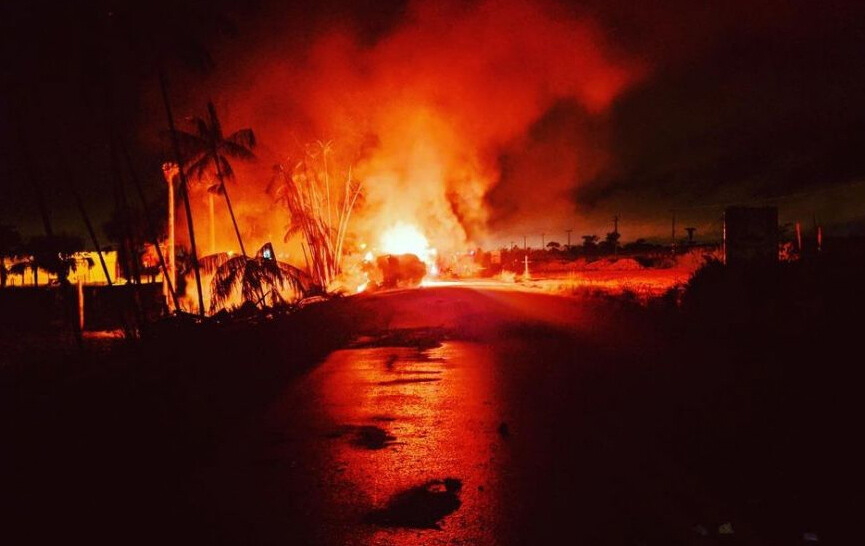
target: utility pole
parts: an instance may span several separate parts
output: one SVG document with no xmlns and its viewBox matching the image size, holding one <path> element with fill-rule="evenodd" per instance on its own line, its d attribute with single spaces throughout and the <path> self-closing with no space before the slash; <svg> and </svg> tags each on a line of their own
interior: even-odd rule
<svg viewBox="0 0 865 546">
<path fill-rule="evenodd" d="M 815 236 L 816 248 L 818 254 L 822 249 L 822 228 L 817 221 L 816 214 L 812 213 Z"/>
<path fill-rule="evenodd" d="M 618 249 L 618 244 L 619 236 L 618 227 L 619 217 L 616 213 L 613 218 L 614 226 L 614 230 L 615 238 L 613 244 L 614 255 L 617 255 Z"/>
<path fill-rule="evenodd" d="M 176 267 L 175 244 L 175 214 L 174 191 L 174 179 L 179 176 L 179 168 L 177 164 L 173 163 L 165 163 L 162 167 L 165 179 L 168 185 L 168 220 L 167 263 L 168 274 L 166 278 L 164 290 L 168 292 L 171 287 L 176 287 Z"/>
<path fill-rule="evenodd" d="M 545 233 L 541 233 L 541 237 L 542 241 L 541 249 L 542 251 L 546 248 L 545 245 Z"/>
<path fill-rule="evenodd" d="M 802 250 L 802 245 L 801 226 L 800 222 L 797 221 L 795 225 L 796 229 L 797 247 L 799 253 L 801 256 Z"/>
<path fill-rule="evenodd" d="M 571 245 L 571 234 L 573 230 L 572 229 L 568 229 L 566 230 L 567 238 L 567 245 L 569 249 Z"/>
<path fill-rule="evenodd" d="M 671 249 L 673 254 L 675 254 L 676 248 L 676 217 L 675 210 L 672 210 L 672 220 L 671 243 Z"/>
<path fill-rule="evenodd" d="M 524 251 L 527 251 L 527 238 L 524 234 L 523 238 L 524 240 Z"/>
<path fill-rule="evenodd" d="M 159 69 L 158 73 L 161 92 L 171 135 L 172 146 L 176 162 L 178 166 L 179 184 L 179 189 L 184 205 L 190 242 L 190 249 L 191 259 L 194 271 L 198 296 L 198 310 L 201 317 L 205 316 L 205 309 L 196 241 L 191 208 L 189 201 L 187 178 L 185 174 L 181 151 L 168 94 L 168 85 L 164 70 Z"/>
</svg>

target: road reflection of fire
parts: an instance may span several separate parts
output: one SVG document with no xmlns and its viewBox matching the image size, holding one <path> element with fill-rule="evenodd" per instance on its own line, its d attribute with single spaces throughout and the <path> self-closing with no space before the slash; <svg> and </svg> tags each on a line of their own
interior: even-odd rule
<svg viewBox="0 0 865 546">
<path fill-rule="evenodd" d="M 450 343 L 423 352 L 412 348 L 379 348 L 339 351 L 315 372 L 323 406 L 335 430 L 332 448 L 334 466 L 343 470 L 341 481 L 362 498 L 367 510 L 379 509 L 396 493 L 427 482 L 452 477 L 463 481 L 462 507 L 441 522 L 444 534 L 450 538 L 480 543 L 495 525 L 500 439 L 498 431 L 500 420 L 491 371 L 492 357 L 486 349 L 472 344 Z M 419 530 L 382 527 L 368 524 L 369 543 L 417 543 Z"/>
</svg>

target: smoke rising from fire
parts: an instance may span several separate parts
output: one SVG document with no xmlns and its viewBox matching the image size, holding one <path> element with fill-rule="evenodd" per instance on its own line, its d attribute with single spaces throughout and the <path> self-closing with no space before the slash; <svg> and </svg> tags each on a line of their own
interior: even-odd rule
<svg viewBox="0 0 865 546">
<path fill-rule="evenodd" d="M 548 215 L 542 195 L 561 200 L 561 193 L 544 191 L 552 165 L 561 186 L 574 183 L 581 160 L 580 139 L 558 138 L 547 146 L 532 146 L 530 159 L 539 163 L 535 171 L 527 159 L 518 160 L 517 179 L 509 178 L 511 187 L 490 201 L 490 193 L 501 181 L 502 156 L 519 153 L 529 140 L 529 131 L 563 100 L 576 105 L 585 117 L 597 123 L 614 99 L 640 76 L 640 66 L 615 54 L 600 27 L 589 18 L 575 16 L 555 5 L 518 0 L 469 2 L 422 1 L 411 4 L 400 21 L 371 44 L 359 38 L 346 24 L 328 28 L 299 48 L 296 35 L 251 49 L 232 61 L 230 74 L 222 74 L 214 97 L 226 112 L 225 126 L 252 126 L 263 145 L 259 155 L 262 163 L 291 160 L 304 143 L 317 139 L 333 140 L 334 177 L 345 177 L 350 163 L 353 177 L 364 182 L 365 202 L 353 221 L 359 240 L 373 241 L 383 228 L 402 222 L 420 225 L 434 248 L 455 250 L 486 241 L 491 217 Z M 247 189 L 242 194 L 249 207 L 264 194 Z M 523 192 L 532 192 L 532 199 L 522 199 Z M 598 154 L 586 145 L 595 162 Z M 523 201 L 531 204 L 533 210 L 524 210 Z"/>
</svg>

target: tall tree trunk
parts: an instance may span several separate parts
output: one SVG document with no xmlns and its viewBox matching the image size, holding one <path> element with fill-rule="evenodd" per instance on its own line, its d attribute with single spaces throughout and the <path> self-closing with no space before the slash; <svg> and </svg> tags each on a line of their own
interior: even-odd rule
<svg viewBox="0 0 865 546">
<path fill-rule="evenodd" d="M 198 295 L 200 316 L 205 317 L 205 311 L 199 264 L 196 245 L 193 221 L 188 195 L 188 188 L 183 166 L 183 162 L 168 93 L 167 82 L 163 68 L 158 69 L 161 92 L 172 139 L 172 145 L 179 171 L 181 195 L 184 203 L 188 229 L 190 237 L 191 253 Z"/>
<path fill-rule="evenodd" d="M 162 251 L 160 247 L 157 232 L 153 225 L 148 207 L 141 184 L 127 149 L 122 139 L 117 136 L 121 149 L 141 203 L 149 236 L 157 254 L 164 277 L 175 309 L 178 308 L 178 303 L 173 280 L 169 275 L 169 271 Z M 173 207 L 173 198 L 169 200 Z M 173 216 L 173 209 L 168 212 Z M 172 242 L 172 253 L 173 251 L 173 240 Z M 173 231 L 173 221 L 171 227 Z"/>
<path fill-rule="evenodd" d="M 210 222 L 210 254 L 216 254 L 215 233 L 215 221 L 214 200 L 212 192 L 208 192 L 208 198 Z"/>
<path fill-rule="evenodd" d="M 224 176 L 220 164 L 218 154 L 215 154 L 215 161 L 220 190 L 221 190 L 226 201 L 232 222 L 240 247 L 242 255 L 247 256 L 240 232 L 238 227 L 229 195 L 224 180 Z"/>
<path fill-rule="evenodd" d="M 167 219 L 168 235 L 167 247 L 169 272 L 166 278 L 166 284 L 176 286 L 176 266 L 175 243 L 175 218 L 174 179 L 178 174 L 174 171 L 180 168 L 175 164 L 167 163 L 163 165 L 163 171 L 166 182 L 168 186 Z M 176 295 L 174 299 L 175 305 L 175 310 L 178 308 Z"/>
</svg>

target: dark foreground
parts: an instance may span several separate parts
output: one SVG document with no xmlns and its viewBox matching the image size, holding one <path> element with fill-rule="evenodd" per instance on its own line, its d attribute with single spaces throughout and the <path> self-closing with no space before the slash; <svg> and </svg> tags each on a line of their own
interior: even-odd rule
<svg viewBox="0 0 865 546">
<path fill-rule="evenodd" d="M 823 545 L 855 542 L 859 515 L 852 501 L 859 386 L 853 382 L 850 332 L 837 317 L 829 324 L 808 322 L 810 316 L 828 317 L 826 309 L 805 309 L 794 317 L 771 309 L 740 324 L 732 315 L 694 325 L 700 314 L 642 307 L 620 300 L 558 298 L 539 294 L 451 287 L 399 292 L 326 303 L 250 331 L 219 331 L 112 350 L 85 360 L 74 356 L 5 373 L 3 387 L 2 533 L 11 543 L 215 544 L 802 544 L 817 538 Z"/>
</svg>

